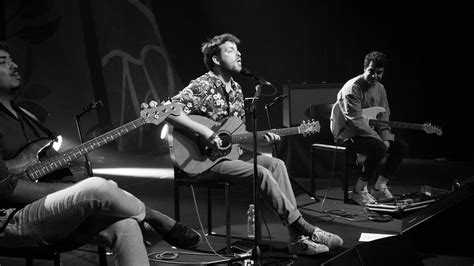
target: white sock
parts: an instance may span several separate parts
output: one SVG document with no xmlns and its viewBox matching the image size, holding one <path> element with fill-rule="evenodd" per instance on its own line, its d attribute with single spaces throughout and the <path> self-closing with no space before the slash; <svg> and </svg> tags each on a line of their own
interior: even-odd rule
<svg viewBox="0 0 474 266">
<path fill-rule="evenodd" d="M 378 190 L 383 188 L 387 188 L 387 181 L 388 183 L 389 179 L 385 178 L 384 177 L 380 175 L 377 180 L 376 185 L 375 183 L 374 188 Z"/>
<path fill-rule="evenodd" d="M 363 181 L 359 178 L 355 186 L 354 187 L 354 192 L 358 193 L 365 190 L 366 192 L 367 190 L 367 182 L 365 181 Z"/>
</svg>

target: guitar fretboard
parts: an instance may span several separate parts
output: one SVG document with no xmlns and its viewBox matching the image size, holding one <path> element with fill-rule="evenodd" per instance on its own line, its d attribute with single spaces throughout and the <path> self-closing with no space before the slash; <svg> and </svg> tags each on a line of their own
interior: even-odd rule
<svg viewBox="0 0 474 266">
<path fill-rule="evenodd" d="M 293 128 L 272 129 L 274 130 L 258 131 L 257 134 L 257 140 L 263 140 L 265 135 L 268 133 L 266 132 L 272 132 L 281 136 L 286 136 L 291 135 L 300 134 L 301 132 L 299 127 L 291 127 Z M 241 144 L 251 144 L 253 141 L 253 133 L 242 133 L 244 134 L 240 134 L 232 135 L 231 137 L 232 143 Z"/>
<path fill-rule="evenodd" d="M 387 125 L 394 128 L 403 128 L 408 129 L 423 130 L 423 125 L 419 124 L 408 123 L 404 122 L 390 121 L 378 120 L 373 119 L 369 120 L 369 125 L 372 126 L 383 125 Z"/>
<path fill-rule="evenodd" d="M 36 180 L 60 168 L 65 166 L 70 162 L 124 135 L 138 128 L 146 123 L 145 118 L 141 117 L 137 119 L 113 130 L 103 134 L 76 147 L 68 150 L 60 154 L 56 155 L 30 167 L 27 171 L 31 180 Z"/>
</svg>

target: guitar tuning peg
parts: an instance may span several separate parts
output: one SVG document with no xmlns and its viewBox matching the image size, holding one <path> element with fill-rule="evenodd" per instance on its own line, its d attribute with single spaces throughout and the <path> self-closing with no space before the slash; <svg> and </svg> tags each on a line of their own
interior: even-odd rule
<svg viewBox="0 0 474 266">
<path fill-rule="evenodd" d="M 150 106 L 146 103 L 142 103 L 141 106 L 142 109 L 146 109 Z"/>
</svg>

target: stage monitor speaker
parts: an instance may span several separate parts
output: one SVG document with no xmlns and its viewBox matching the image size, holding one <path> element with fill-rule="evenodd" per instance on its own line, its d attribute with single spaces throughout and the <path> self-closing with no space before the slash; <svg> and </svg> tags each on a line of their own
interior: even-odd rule
<svg viewBox="0 0 474 266">
<path fill-rule="evenodd" d="M 321 264 L 323 266 L 378 266 L 382 265 L 387 266 L 398 266 L 402 265 L 419 266 L 423 266 L 422 258 L 411 241 L 403 236 L 393 236 L 359 244 L 344 252 Z"/>
<path fill-rule="evenodd" d="M 341 88 L 343 84 L 341 83 L 332 83 L 310 84 L 303 83 L 301 84 L 283 84 L 283 94 L 289 95 L 283 102 L 283 125 L 287 127 L 293 126 L 301 124 L 303 120 L 307 120 L 310 118 L 304 114 L 310 106 L 319 104 L 334 103 L 338 92 Z"/>
<path fill-rule="evenodd" d="M 474 175 L 460 182 L 460 187 L 456 190 L 447 194 L 432 204 L 403 218 L 402 225 L 402 234 L 411 238 L 416 245 L 419 252 L 453 256 L 472 257 L 474 253 L 471 245 L 467 243 L 474 238 L 474 219 L 472 215 L 472 211 L 474 204 Z"/>
</svg>

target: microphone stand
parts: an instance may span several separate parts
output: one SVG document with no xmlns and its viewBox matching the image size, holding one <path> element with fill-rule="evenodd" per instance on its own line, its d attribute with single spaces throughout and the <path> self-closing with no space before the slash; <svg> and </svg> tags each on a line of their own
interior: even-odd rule
<svg viewBox="0 0 474 266">
<path fill-rule="evenodd" d="M 75 120 L 78 133 L 79 137 L 81 143 L 84 143 L 83 134 L 82 136 L 82 131 L 80 123 L 80 118 L 87 113 L 93 109 L 91 108 L 87 108 L 87 107 L 80 113 L 75 115 Z M 93 173 L 90 161 L 87 153 L 84 154 L 85 161 L 84 166 L 85 164 L 85 172 L 87 177 L 89 177 L 93 176 Z"/>
<path fill-rule="evenodd" d="M 88 104 L 81 113 L 75 115 L 75 120 L 78 133 L 79 137 L 81 143 L 84 143 L 81 126 L 80 123 L 80 118 L 84 115 L 90 111 L 95 108 L 96 105 Z M 98 248 L 98 252 L 100 265 L 107 265 L 107 255 L 111 255 L 113 253 L 107 252 L 105 247 L 99 244 Z M 85 161 L 84 166 L 85 164 L 85 173 L 87 177 L 89 177 L 93 176 L 93 173 L 91 164 L 87 153 L 84 154 Z M 86 250 L 82 250 L 85 251 L 91 252 L 93 251 Z"/>
<path fill-rule="evenodd" d="M 290 182 L 294 185 L 296 186 L 308 195 L 311 199 L 316 201 L 317 202 L 321 201 L 316 197 L 314 193 L 311 192 L 306 189 L 295 180 L 289 175 Z M 267 117 L 269 129 L 273 128 L 272 127 L 271 118 L 270 119 L 269 108 L 274 104 L 265 104 L 266 117 Z M 281 159 L 281 157 L 276 143 L 272 143 L 275 155 L 277 158 Z"/>
<path fill-rule="evenodd" d="M 259 185 L 257 181 L 258 176 L 257 163 L 257 102 L 259 98 L 261 91 L 261 84 L 256 86 L 255 93 L 252 99 L 250 108 L 249 109 L 252 115 L 252 121 L 253 129 L 252 127 L 253 135 L 253 168 L 254 172 L 253 181 L 253 199 L 255 211 L 255 226 L 254 245 L 252 251 L 252 258 L 254 262 L 254 265 L 261 265 L 260 258 L 261 254 L 260 245 L 261 234 L 260 217 L 260 210 L 259 189 Z"/>
</svg>

